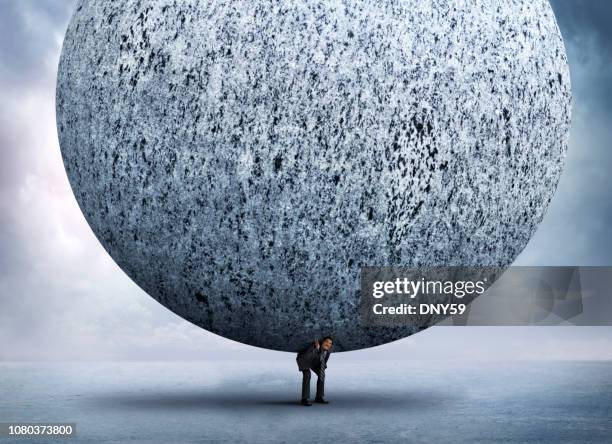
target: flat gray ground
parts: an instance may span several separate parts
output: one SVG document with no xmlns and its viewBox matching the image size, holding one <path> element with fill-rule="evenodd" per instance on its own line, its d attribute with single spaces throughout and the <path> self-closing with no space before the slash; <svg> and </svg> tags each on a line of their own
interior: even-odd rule
<svg viewBox="0 0 612 444">
<path fill-rule="evenodd" d="M 332 356 L 328 376 L 328 397 L 333 403 L 305 408 L 297 405 L 300 379 L 291 355 L 287 355 L 287 365 L 243 362 L 110 363 L 0 363 L 0 421 L 52 421 L 77 423 L 78 439 L 64 442 L 127 442 L 131 443 L 216 442 L 373 442 L 482 443 L 556 442 L 579 443 L 612 441 L 612 363 L 560 362 L 491 362 L 457 363 L 445 361 L 418 363 L 383 361 L 351 363 L 342 355 Z M 19 442 L 15 439 L 0 438 L 1 442 Z"/>
</svg>

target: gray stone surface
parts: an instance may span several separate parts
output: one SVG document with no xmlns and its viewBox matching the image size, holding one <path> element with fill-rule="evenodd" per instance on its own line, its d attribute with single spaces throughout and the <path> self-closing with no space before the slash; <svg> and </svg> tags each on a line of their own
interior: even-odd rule
<svg viewBox="0 0 612 444">
<path fill-rule="evenodd" d="M 170 310 L 212 332 L 256 346 L 292 351 L 317 334 L 334 333 L 338 351 L 375 346 L 416 332 L 409 328 L 364 328 L 359 325 L 358 295 L 360 265 L 508 265 L 519 255 L 543 217 L 561 173 L 567 145 L 570 116 L 570 81 L 564 46 L 551 8 L 546 0 L 352 0 L 257 0 L 241 1 L 207 0 L 81 0 L 69 27 L 60 62 L 57 93 L 57 124 L 66 171 L 85 217 L 107 251 L 135 282 Z"/>
</svg>

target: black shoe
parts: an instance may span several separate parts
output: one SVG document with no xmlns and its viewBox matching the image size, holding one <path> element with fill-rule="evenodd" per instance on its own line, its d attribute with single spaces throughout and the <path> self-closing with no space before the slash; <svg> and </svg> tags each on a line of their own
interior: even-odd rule
<svg viewBox="0 0 612 444">
<path fill-rule="evenodd" d="M 301 401 L 301 405 L 306 406 L 312 406 L 312 405 L 309 401 L 308 399 L 302 399 Z"/>
<path fill-rule="evenodd" d="M 329 404 L 329 401 L 326 400 L 322 398 L 315 398 L 315 402 L 317 403 L 324 404 Z"/>
</svg>

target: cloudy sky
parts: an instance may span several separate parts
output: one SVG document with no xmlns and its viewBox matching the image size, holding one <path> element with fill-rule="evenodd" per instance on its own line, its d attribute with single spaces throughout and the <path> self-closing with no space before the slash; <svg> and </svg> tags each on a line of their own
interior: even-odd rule
<svg viewBox="0 0 612 444">
<path fill-rule="evenodd" d="M 0 0 L 0 231 L 0 360 L 207 359 L 290 359 L 289 355 L 241 345 L 211 334 L 180 319 L 147 296 L 111 260 L 94 236 L 77 206 L 64 171 L 56 135 L 54 101 L 56 71 L 63 35 L 74 5 L 74 0 Z M 516 263 L 523 265 L 612 265 L 612 136 L 612 11 L 610 0 L 552 0 L 552 4 L 565 39 L 570 62 L 574 99 L 572 136 L 565 172 L 546 218 Z M 499 327 L 436 327 L 418 335 L 373 349 L 343 354 L 342 359 L 381 359 L 403 357 L 412 359 L 612 359 L 612 328 L 562 327 L 503 328 Z"/>
</svg>

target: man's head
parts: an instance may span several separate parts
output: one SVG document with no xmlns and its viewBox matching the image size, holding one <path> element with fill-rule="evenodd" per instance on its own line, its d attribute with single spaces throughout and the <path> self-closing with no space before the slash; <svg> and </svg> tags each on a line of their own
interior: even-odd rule
<svg viewBox="0 0 612 444">
<path fill-rule="evenodd" d="M 324 351 L 328 351 L 331 350 L 333 343 L 333 339 L 329 336 L 325 336 L 321 341 L 321 347 Z"/>
</svg>

